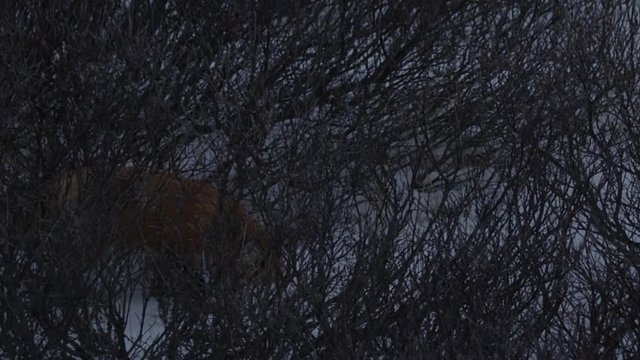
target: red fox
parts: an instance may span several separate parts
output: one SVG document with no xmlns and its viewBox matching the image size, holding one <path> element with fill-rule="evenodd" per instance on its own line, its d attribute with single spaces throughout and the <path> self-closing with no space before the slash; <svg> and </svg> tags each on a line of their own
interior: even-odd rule
<svg viewBox="0 0 640 360">
<path fill-rule="evenodd" d="M 274 276 L 272 242 L 262 226 L 256 222 L 238 202 L 220 193 L 215 187 L 207 183 L 188 179 L 168 173 L 143 174 L 130 168 L 122 168 L 106 182 L 111 192 L 119 193 L 115 202 L 119 211 L 115 218 L 116 236 L 132 248 L 144 248 L 148 264 L 143 267 L 144 272 L 151 271 L 152 282 L 151 286 L 158 286 L 157 281 L 175 274 L 176 262 L 186 268 L 232 274 L 241 284 L 255 278 L 266 278 Z M 64 211 L 80 205 L 84 183 L 87 182 L 88 172 L 82 169 L 59 181 L 58 206 Z M 166 270 L 166 264 L 172 265 L 173 270 Z"/>
</svg>

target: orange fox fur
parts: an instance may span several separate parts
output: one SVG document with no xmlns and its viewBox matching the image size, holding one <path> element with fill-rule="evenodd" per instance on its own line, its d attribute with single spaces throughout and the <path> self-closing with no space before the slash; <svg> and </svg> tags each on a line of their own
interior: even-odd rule
<svg viewBox="0 0 640 360">
<path fill-rule="evenodd" d="M 273 256 L 270 239 L 260 225 L 249 215 L 244 207 L 229 197 L 223 197 L 215 187 L 207 183 L 186 179 L 176 175 L 165 173 L 146 174 L 137 172 L 129 167 L 119 170 L 108 183 L 113 190 L 121 193 L 116 202 L 121 212 L 117 219 L 117 233 L 120 238 L 133 247 L 141 245 L 154 257 L 186 259 L 195 263 L 202 261 L 205 266 L 211 265 L 222 271 L 235 271 L 240 280 L 244 281 L 267 272 L 270 265 L 269 258 Z M 61 191 L 58 200 L 60 208 L 67 209 L 79 205 L 82 189 L 87 178 L 87 171 L 80 171 L 68 176 L 60 182 Z"/>
</svg>

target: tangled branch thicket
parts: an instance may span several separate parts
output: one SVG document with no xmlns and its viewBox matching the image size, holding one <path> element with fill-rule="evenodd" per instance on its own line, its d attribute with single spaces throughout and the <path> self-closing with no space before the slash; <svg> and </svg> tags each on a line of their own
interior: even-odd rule
<svg viewBox="0 0 640 360">
<path fill-rule="evenodd" d="M 640 207 L 639 5 L 634 1 L 402 1 L 370 0 L 354 2 L 324 1 L 109 1 L 91 6 L 85 1 L 5 1 L 0 6 L 0 326 L 0 357 L 15 358 L 331 358 L 528 358 L 535 359 L 636 358 L 640 352 Z M 236 284 L 226 268 L 205 268 L 197 277 L 183 270 L 193 265 L 172 262 L 173 286 L 163 294 L 135 290 L 146 250 L 119 247 L 117 227 L 124 195 L 107 181 L 123 167 L 142 173 L 170 173 L 214 185 L 220 192 L 240 201 L 272 239 L 279 266 L 277 280 Z M 57 178 L 81 170 L 91 169 L 78 203 L 60 209 L 50 205 L 61 196 Z"/>
</svg>

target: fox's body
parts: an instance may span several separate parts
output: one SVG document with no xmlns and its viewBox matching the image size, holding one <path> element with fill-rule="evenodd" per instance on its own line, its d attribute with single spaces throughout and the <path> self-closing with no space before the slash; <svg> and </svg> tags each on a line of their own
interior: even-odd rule
<svg viewBox="0 0 640 360">
<path fill-rule="evenodd" d="M 214 186 L 203 182 L 185 179 L 179 176 L 165 173 L 145 174 L 126 168 L 120 170 L 106 182 L 109 192 L 114 193 L 116 209 L 115 222 L 115 244 L 122 242 L 131 249 L 143 249 L 153 264 L 145 266 L 146 271 L 152 271 L 155 283 L 158 277 L 167 277 L 176 269 L 176 262 L 186 269 L 211 270 L 232 275 L 243 282 L 273 270 L 270 265 L 271 249 L 270 239 L 261 227 L 247 213 L 246 209 L 231 198 L 222 196 Z M 59 204 L 61 209 L 81 207 L 83 187 L 87 178 L 86 170 L 69 175 L 60 184 Z M 148 269 L 155 266 L 155 270 Z"/>
</svg>

